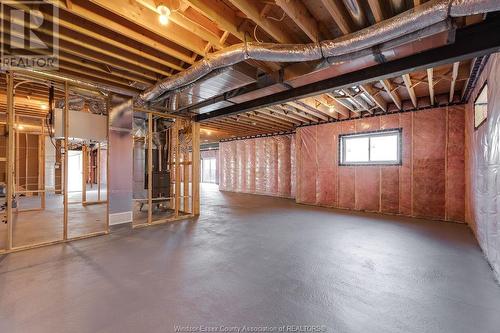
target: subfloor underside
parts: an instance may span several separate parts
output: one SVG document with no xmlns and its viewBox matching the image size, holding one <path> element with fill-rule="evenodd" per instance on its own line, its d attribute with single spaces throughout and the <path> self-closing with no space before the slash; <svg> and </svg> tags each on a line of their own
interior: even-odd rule
<svg viewBox="0 0 500 333">
<path fill-rule="evenodd" d="M 500 289 L 470 230 L 465 225 L 341 211 L 295 204 L 292 200 L 251 195 L 219 192 L 212 184 L 202 186 L 202 215 L 197 219 L 132 230 L 129 225 L 116 226 L 110 235 L 0 256 L 0 332 L 175 332 L 175 326 L 245 326 L 325 325 L 327 332 L 498 332 L 500 325 Z"/>
</svg>

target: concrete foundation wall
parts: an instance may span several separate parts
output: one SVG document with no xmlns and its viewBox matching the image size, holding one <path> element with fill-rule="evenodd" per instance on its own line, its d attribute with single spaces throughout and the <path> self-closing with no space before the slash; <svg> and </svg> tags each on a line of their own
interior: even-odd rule
<svg viewBox="0 0 500 333">
<path fill-rule="evenodd" d="M 299 128 L 296 135 L 297 149 L 297 202 L 301 203 L 348 209 L 378 212 L 461 222 L 464 220 L 464 106 L 438 108 L 415 112 L 387 115 Z M 402 128 L 402 166 L 338 166 L 338 135 L 396 128 Z"/>
<path fill-rule="evenodd" d="M 466 163 L 467 167 L 466 174 L 466 220 L 474 231 L 479 243 L 500 281 L 500 142 L 500 53 L 491 56 L 474 90 L 466 109 Z M 475 130 L 474 126 L 474 102 L 481 89 L 487 81 L 488 87 L 488 101 L 487 120 Z"/>
<path fill-rule="evenodd" d="M 294 169 L 295 143 L 294 135 L 281 135 L 277 136 L 233 141 L 221 143 L 219 148 L 220 152 L 219 186 L 221 190 L 237 192 L 259 194 L 286 197 L 295 197 L 295 173 Z"/>
</svg>

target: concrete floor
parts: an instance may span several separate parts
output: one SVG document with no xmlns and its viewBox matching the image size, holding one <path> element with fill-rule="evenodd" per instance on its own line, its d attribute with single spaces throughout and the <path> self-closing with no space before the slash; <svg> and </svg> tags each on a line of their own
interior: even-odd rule
<svg viewBox="0 0 500 333">
<path fill-rule="evenodd" d="M 13 215 L 13 243 L 14 247 L 32 245 L 59 240 L 63 238 L 63 218 L 64 214 L 63 195 L 57 195 L 53 193 L 48 193 L 46 199 L 46 209 L 42 210 L 38 210 L 41 204 L 40 198 L 35 196 L 17 198 L 19 210 L 14 210 Z M 81 203 L 81 192 L 72 192 L 68 193 L 69 206 L 68 207 L 68 237 L 76 237 L 95 232 L 106 231 L 106 225 L 107 203 L 102 203 L 83 206 Z M 6 224 L 0 230 L 0 248 L 6 248 L 7 231 Z M 87 202 L 97 201 L 97 189 L 87 189 Z M 106 192 L 102 190 L 102 199 L 106 199 Z"/>
<path fill-rule="evenodd" d="M 120 226 L 110 235 L 0 257 L 0 332 L 174 332 L 174 325 L 228 325 L 232 326 L 325 325 L 329 332 L 500 332 L 500 289 L 472 234 L 465 225 L 355 213 L 298 205 L 291 200 L 240 194 L 218 192 L 214 186 L 204 186 L 202 192 L 203 212 L 199 219 L 133 230 L 127 225 Z"/>
</svg>

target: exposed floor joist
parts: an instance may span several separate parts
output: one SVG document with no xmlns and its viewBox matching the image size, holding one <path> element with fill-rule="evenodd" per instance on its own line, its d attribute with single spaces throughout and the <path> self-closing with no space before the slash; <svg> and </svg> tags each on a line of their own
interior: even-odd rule
<svg viewBox="0 0 500 333">
<path fill-rule="evenodd" d="M 217 110 L 209 113 L 196 116 L 197 121 L 250 111 L 259 108 L 311 96 L 338 88 L 348 87 L 357 84 L 361 84 L 375 80 L 382 80 L 408 73 L 409 71 L 429 68 L 448 63 L 468 59 L 477 56 L 497 52 L 500 48 L 500 35 L 489 33 L 500 28 L 500 19 L 496 18 L 485 22 L 461 29 L 457 31 L 455 43 L 389 62 L 324 80 L 314 83 L 294 88 L 281 92 Z"/>
</svg>

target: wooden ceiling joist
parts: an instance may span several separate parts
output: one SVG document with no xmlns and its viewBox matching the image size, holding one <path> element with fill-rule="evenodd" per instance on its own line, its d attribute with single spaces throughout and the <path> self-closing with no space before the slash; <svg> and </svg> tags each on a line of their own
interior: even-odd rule
<svg viewBox="0 0 500 333">
<path fill-rule="evenodd" d="M 193 32 L 180 26 L 174 22 L 170 22 L 167 29 L 159 23 L 158 14 L 140 5 L 134 1 L 122 1 L 118 6 L 115 0 L 91 0 L 90 2 L 100 8 L 99 12 L 105 15 L 106 11 L 113 13 L 135 24 L 160 36 L 186 48 L 199 55 L 204 55 L 206 43 L 202 38 L 198 36 Z M 74 5 L 77 2 L 73 1 Z"/>
<path fill-rule="evenodd" d="M 300 101 L 291 102 L 287 103 L 287 104 L 303 112 L 321 120 L 326 121 L 328 120 L 328 116 L 325 115 L 311 106 L 307 104 L 303 101 L 302 100 Z"/>
<path fill-rule="evenodd" d="M 363 84 L 365 85 L 360 85 L 360 89 L 364 91 L 374 102 L 377 106 L 385 112 L 387 112 L 387 102 L 371 84 Z"/>
<path fill-rule="evenodd" d="M 152 38 L 128 26 L 119 23 L 106 16 L 104 11 L 93 11 L 81 5 L 86 2 L 79 0 L 72 2 L 71 8 L 66 6 L 64 2 L 59 1 L 55 2 L 62 10 L 76 16 L 85 22 L 78 24 L 88 30 L 92 30 L 99 31 L 99 27 L 103 30 L 112 32 L 113 39 L 122 44 L 127 45 L 127 40 L 132 40 L 136 43 L 163 53 L 192 65 L 194 61 L 189 53 L 184 50 L 180 50 Z M 65 22 L 70 20 L 65 18 L 68 14 L 63 13 L 59 16 L 63 17 L 61 25 L 65 26 Z M 67 28 L 71 29 L 71 26 L 66 26 Z M 84 31 L 78 31 L 84 34 Z M 94 36 L 88 36 L 94 38 Z"/>
<path fill-rule="evenodd" d="M 403 74 L 402 77 L 408 93 L 412 102 L 413 105 L 416 109 L 417 105 L 417 98 L 414 89 L 413 85 L 412 80 L 409 74 Z"/>
<path fill-rule="evenodd" d="M 241 41 L 245 41 L 245 35 L 244 31 L 240 30 L 241 21 L 236 15 L 234 11 L 232 10 L 222 2 L 217 0 L 186 0 L 189 4 L 199 12 L 202 13 L 215 22 L 220 29 L 224 30 L 229 32 L 236 37 Z"/>
<path fill-rule="evenodd" d="M 321 0 L 323 5 L 329 13 L 343 34 L 347 34 L 353 31 L 352 25 L 348 17 L 349 17 L 346 11 L 338 1 L 334 0 Z"/>
<path fill-rule="evenodd" d="M 310 121 L 309 119 L 302 117 L 291 110 L 282 108 L 279 104 L 275 106 L 267 107 L 266 109 L 276 113 L 279 114 L 283 115 L 298 122 L 303 123 L 309 123 Z"/>
<path fill-rule="evenodd" d="M 294 21 L 309 38 L 312 42 L 318 42 L 320 39 L 320 33 L 318 24 L 301 0 L 289 1 L 291 0 L 276 0 L 276 4 Z"/>
<path fill-rule="evenodd" d="M 260 9 L 258 6 L 258 2 L 253 0 L 229 0 L 230 2 L 256 24 L 260 27 L 275 40 L 280 43 L 294 43 L 298 40 L 294 38 L 277 22 L 262 16 Z"/>
<path fill-rule="evenodd" d="M 452 66 L 452 76 L 451 80 L 450 85 L 449 102 L 451 103 L 453 100 L 455 90 L 455 86 L 457 81 L 460 63 L 461 62 L 454 62 Z"/>
<path fill-rule="evenodd" d="M 260 109 L 259 112 L 261 115 L 265 115 L 267 118 L 276 120 L 288 125 L 289 126 L 294 126 L 300 124 L 300 122 L 294 119 L 281 115 L 269 110 L 264 109 Z"/>
<path fill-rule="evenodd" d="M 384 79 L 386 80 L 381 80 L 379 81 L 380 83 L 387 93 L 399 110 L 403 109 L 402 108 L 402 103 L 401 98 L 394 87 L 392 83 L 389 79 Z"/>
<path fill-rule="evenodd" d="M 376 23 L 380 22 L 380 21 L 384 20 L 385 14 L 384 16 L 384 11 L 382 6 L 383 4 L 381 1 L 377 0 L 367 0 L 369 6 Z"/>
<path fill-rule="evenodd" d="M 292 112 L 305 119 L 310 122 L 316 122 L 320 121 L 320 118 L 314 116 L 310 113 L 306 111 L 304 111 L 294 107 L 294 106 L 287 103 L 285 104 L 281 105 L 284 109 Z"/>
<path fill-rule="evenodd" d="M 434 85 L 434 81 L 433 77 L 434 73 L 433 68 L 429 68 L 428 70 L 427 68 L 427 80 L 429 92 L 430 101 L 431 105 L 433 105 L 435 104 Z"/>
</svg>

